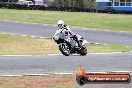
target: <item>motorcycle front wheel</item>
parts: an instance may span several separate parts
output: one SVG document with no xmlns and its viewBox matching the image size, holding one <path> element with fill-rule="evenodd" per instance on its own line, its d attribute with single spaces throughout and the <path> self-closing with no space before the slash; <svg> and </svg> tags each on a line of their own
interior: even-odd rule
<svg viewBox="0 0 132 88">
<path fill-rule="evenodd" d="M 63 55 L 68 56 L 70 55 L 70 48 L 67 43 L 62 43 L 59 45 L 59 49 Z"/>
<path fill-rule="evenodd" d="M 81 55 L 85 56 L 87 53 L 87 48 L 84 46 L 83 46 L 79 53 Z"/>
</svg>

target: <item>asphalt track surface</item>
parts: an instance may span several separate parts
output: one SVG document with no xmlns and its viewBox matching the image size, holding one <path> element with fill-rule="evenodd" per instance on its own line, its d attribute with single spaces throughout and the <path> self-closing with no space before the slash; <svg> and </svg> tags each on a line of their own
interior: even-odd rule
<svg viewBox="0 0 132 88">
<path fill-rule="evenodd" d="M 132 53 L 123 53 L 119 54 L 89 54 L 86 56 L 70 55 L 72 56 L 66 57 L 62 55 L 40 56 L 0 56 L 0 75 L 18 75 L 37 74 L 43 74 L 62 73 L 76 73 L 77 71 L 77 67 L 81 65 L 81 66 L 85 68 L 87 72 L 100 72 L 119 71 L 132 71 Z M 132 32 L 116 32 L 104 31 L 90 30 L 86 30 L 78 28 L 73 28 L 73 31 L 80 34 L 81 35 L 89 42 L 103 43 L 108 44 L 117 44 L 132 45 Z M 48 37 L 53 35 L 57 28 L 58 27 L 45 25 L 35 24 L 28 24 L 22 23 L 10 22 L 0 21 L 0 33 L 16 34 L 23 35 L 28 35 L 42 37 Z M 93 85 L 95 84 L 89 84 L 82 87 L 83 88 L 132 88 L 132 84 L 131 83 L 129 84 L 99 84 Z"/>
<path fill-rule="evenodd" d="M 94 55 L 90 54 L 86 56 L 81 56 L 75 55 L 67 57 L 61 55 L 49 56 L 25 56 L 21 57 L 17 56 L 13 57 L 14 56 L 4 57 L 0 56 L 0 75 L 15 75 L 40 74 L 44 74 L 61 73 L 76 73 L 77 71 L 77 67 L 81 65 L 82 66 L 84 67 L 87 72 L 99 72 L 119 71 L 132 71 L 132 54 L 130 53 L 124 53 L 120 54 L 100 54 Z M 89 84 L 82 86 L 79 87 L 81 88 L 132 88 L 132 83 L 128 84 Z"/>
<path fill-rule="evenodd" d="M 77 67 L 82 66 L 89 72 L 98 72 L 121 71 L 132 71 L 132 54 L 130 53 L 124 53 L 120 54 L 88 54 L 87 56 L 83 56 L 75 55 L 69 56 L 67 57 L 62 55 L 46 56 L 14 56 L 16 57 L 12 56 L 0 57 L 0 75 L 14 75 L 35 74 L 44 74 L 61 73 L 76 73 L 77 71 Z"/>
<path fill-rule="evenodd" d="M 79 34 L 83 36 L 88 42 L 100 43 L 107 44 L 119 44 L 128 45 L 132 46 L 132 32 L 115 32 L 96 30 L 89 30 L 78 28 L 71 28 L 74 32 Z M 18 34 L 23 35 L 28 35 L 42 37 L 49 37 L 53 35 L 54 35 L 55 32 L 57 28 L 58 27 L 46 25 L 36 24 L 29 24 L 17 22 L 12 22 L 0 21 L 0 33 Z"/>
</svg>

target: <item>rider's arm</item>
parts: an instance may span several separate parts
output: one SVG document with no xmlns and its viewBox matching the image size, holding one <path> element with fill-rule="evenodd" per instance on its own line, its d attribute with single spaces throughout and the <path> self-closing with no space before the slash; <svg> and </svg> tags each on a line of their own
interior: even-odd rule
<svg viewBox="0 0 132 88">
<path fill-rule="evenodd" d="M 73 31 L 72 32 L 69 26 L 67 26 L 67 30 L 71 36 L 74 35 L 76 35 Z"/>
</svg>

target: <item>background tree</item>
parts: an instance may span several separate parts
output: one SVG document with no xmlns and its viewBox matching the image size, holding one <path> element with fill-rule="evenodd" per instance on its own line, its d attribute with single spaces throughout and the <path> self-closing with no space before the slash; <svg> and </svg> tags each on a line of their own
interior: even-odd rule
<svg viewBox="0 0 132 88">
<path fill-rule="evenodd" d="M 96 5 L 95 1 L 97 0 L 45 0 L 46 3 L 51 6 L 62 7 L 74 7 L 87 8 L 93 8 L 94 9 Z"/>
</svg>

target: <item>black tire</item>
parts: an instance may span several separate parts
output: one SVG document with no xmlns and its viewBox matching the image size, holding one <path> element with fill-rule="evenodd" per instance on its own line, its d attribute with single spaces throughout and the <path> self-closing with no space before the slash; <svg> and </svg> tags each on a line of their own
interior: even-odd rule
<svg viewBox="0 0 132 88">
<path fill-rule="evenodd" d="M 70 48 L 67 43 L 61 43 L 59 47 L 59 49 L 63 55 L 68 56 L 70 55 Z M 69 50 L 65 48 L 65 46 L 69 47 Z"/>
<path fill-rule="evenodd" d="M 128 83 L 132 82 L 131 81 L 131 75 L 129 75 Z"/>
<path fill-rule="evenodd" d="M 76 80 L 79 85 L 84 86 L 82 85 L 86 84 L 87 81 L 85 77 L 83 76 L 77 76 Z"/>
<path fill-rule="evenodd" d="M 83 46 L 79 53 L 81 55 L 85 56 L 87 53 L 87 48 L 84 46 Z"/>
</svg>

